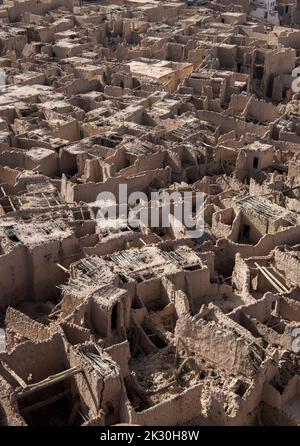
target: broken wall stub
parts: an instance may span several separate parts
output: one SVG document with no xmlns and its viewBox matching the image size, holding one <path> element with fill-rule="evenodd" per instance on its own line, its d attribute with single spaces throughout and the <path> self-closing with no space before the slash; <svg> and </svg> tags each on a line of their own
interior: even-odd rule
<svg viewBox="0 0 300 446">
<path fill-rule="evenodd" d="M 256 368 L 255 361 L 251 357 L 251 353 L 249 350 L 249 343 L 231 330 L 224 327 L 220 330 L 214 321 L 198 320 L 186 317 L 184 317 L 178 320 L 175 332 L 176 339 L 182 338 L 186 344 L 188 349 L 195 355 L 196 361 L 200 361 L 202 358 L 211 363 L 218 369 L 226 370 L 249 377 L 254 376 Z M 224 350 L 224 338 L 227 346 Z"/>
</svg>

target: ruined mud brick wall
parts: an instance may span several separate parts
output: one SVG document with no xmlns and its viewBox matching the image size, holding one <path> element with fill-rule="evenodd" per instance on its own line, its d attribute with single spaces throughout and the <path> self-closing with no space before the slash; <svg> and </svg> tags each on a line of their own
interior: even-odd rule
<svg viewBox="0 0 300 446">
<path fill-rule="evenodd" d="M 284 8 L 278 1 L 263 20 L 257 18 L 257 5 L 247 0 L 213 1 L 201 5 L 183 2 L 141 1 L 82 2 L 75 0 L 2 0 L 0 7 L 0 94 L 0 425 L 107 426 L 122 423 L 146 425 L 299 425 L 300 236 L 299 129 L 300 99 L 296 84 L 297 57 L 300 47 L 300 11 L 298 6 Z M 141 209 L 150 218 L 156 208 L 159 219 L 134 227 L 130 221 L 114 227 L 109 220 L 99 224 L 99 193 L 110 193 L 117 201 L 108 205 L 119 214 L 119 186 L 126 185 L 128 193 L 144 192 Z M 200 217 L 204 231 L 193 235 L 186 221 L 177 225 L 174 202 L 169 207 L 151 194 L 178 194 L 182 208 L 187 203 L 186 192 L 192 197 L 191 218 Z M 202 209 L 197 208 L 197 195 L 202 193 Z M 167 210 L 167 228 L 161 223 Z"/>
</svg>

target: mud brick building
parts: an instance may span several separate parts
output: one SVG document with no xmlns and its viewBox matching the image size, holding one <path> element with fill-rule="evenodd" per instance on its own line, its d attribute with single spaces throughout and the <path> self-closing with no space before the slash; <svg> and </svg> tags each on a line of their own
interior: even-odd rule
<svg viewBox="0 0 300 446">
<path fill-rule="evenodd" d="M 229 426 L 300 425 L 300 98 L 296 75 L 300 68 L 300 2 L 229 0 L 198 2 L 147 0 L 106 0 L 101 2 L 70 0 L 2 0 L 0 7 L 0 214 L 0 425 L 107 426 L 122 423 L 145 425 L 222 425 Z M 118 220 L 99 225 L 98 210 L 105 205 L 97 200 L 104 193 L 120 198 L 120 186 L 127 185 L 125 201 L 131 193 L 144 193 L 141 209 L 147 216 L 157 210 L 157 220 L 138 226 Z M 170 208 L 167 227 L 160 224 L 165 208 L 152 192 L 179 194 L 184 204 L 185 193 L 203 196 L 201 235 L 194 237 L 186 224 L 176 225 L 176 206 Z M 111 202 L 105 204 L 119 215 L 120 205 Z"/>
</svg>

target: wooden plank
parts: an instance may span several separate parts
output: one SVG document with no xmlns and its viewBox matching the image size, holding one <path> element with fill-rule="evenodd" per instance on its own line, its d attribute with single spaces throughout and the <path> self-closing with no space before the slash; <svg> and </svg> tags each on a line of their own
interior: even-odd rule
<svg viewBox="0 0 300 446">
<path fill-rule="evenodd" d="M 69 274 L 69 270 L 62 265 L 58 263 L 56 263 L 57 266 L 64 271 L 64 272 Z"/>
<path fill-rule="evenodd" d="M 256 263 L 255 264 L 255 265 L 264 276 L 272 285 L 280 294 L 283 294 L 284 292 L 284 290 L 279 287 L 272 279 L 262 268 L 261 266 Z"/>
<path fill-rule="evenodd" d="M 275 283 L 277 283 L 279 287 L 280 287 L 287 293 L 290 291 L 274 276 L 266 267 L 262 267 L 262 268 L 271 278 L 272 279 L 273 279 Z"/>
<path fill-rule="evenodd" d="M 12 370 L 4 361 L 1 361 L 1 363 L 3 367 L 18 383 L 23 389 L 28 387 L 27 386 L 27 385 L 23 379 L 17 375 L 17 373 Z"/>
<path fill-rule="evenodd" d="M 48 405 L 50 405 L 62 399 L 68 395 L 70 394 L 70 390 L 66 390 L 62 392 L 45 400 L 42 401 L 20 409 L 22 413 L 23 412 L 31 412 L 39 409 Z"/>
<path fill-rule="evenodd" d="M 67 379 L 70 378 L 76 374 L 82 372 L 81 368 L 78 365 L 67 370 L 54 375 L 50 376 L 44 380 L 34 384 L 30 385 L 27 386 L 26 389 L 23 389 L 18 392 L 17 397 L 18 398 L 24 397 L 29 395 L 39 390 L 40 390 Z"/>
<path fill-rule="evenodd" d="M 7 195 L 3 187 L 1 185 L 1 190 L 3 194 L 4 197 L 8 196 Z"/>
<path fill-rule="evenodd" d="M 7 197 L 8 199 L 12 209 L 13 209 L 14 212 L 16 212 L 16 209 L 13 203 L 11 198 L 8 196 Z"/>
</svg>

